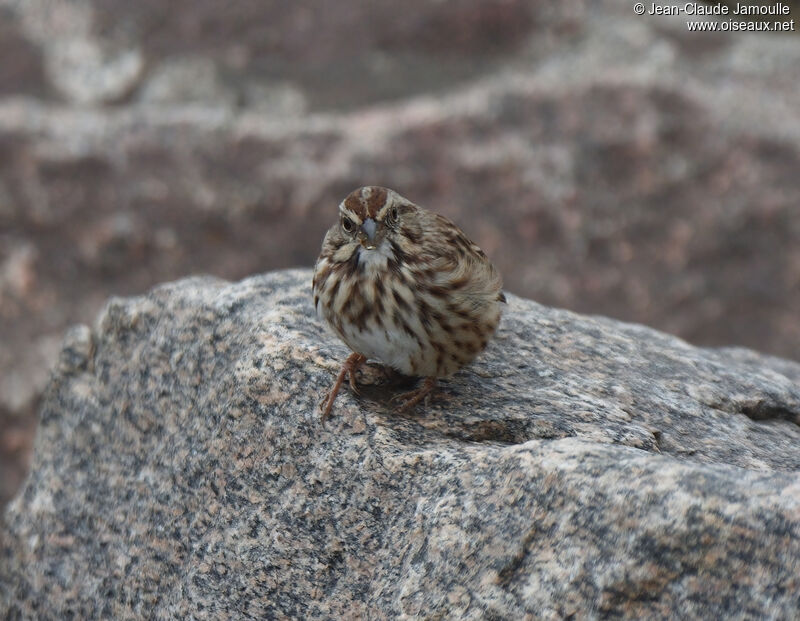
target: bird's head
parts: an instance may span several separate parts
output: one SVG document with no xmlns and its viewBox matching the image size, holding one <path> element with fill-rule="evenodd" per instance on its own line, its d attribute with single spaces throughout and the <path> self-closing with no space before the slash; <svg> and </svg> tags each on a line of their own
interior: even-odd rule
<svg viewBox="0 0 800 621">
<path fill-rule="evenodd" d="M 377 186 L 365 186 L 350 193 L 339 205 L 339 219 L 337 236 L 342 243 L 357 244 L 356 249 L 362 248 L 366 251 L 372 251 L 381 247 L 385 240 L 391 241 L 401 233 L 404 218 L 417 207 L 392 190 Z"/>
</svg>

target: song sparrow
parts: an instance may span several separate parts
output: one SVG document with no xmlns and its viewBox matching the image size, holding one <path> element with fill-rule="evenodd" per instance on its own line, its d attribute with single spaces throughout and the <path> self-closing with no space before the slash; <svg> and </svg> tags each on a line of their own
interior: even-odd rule
<svg viewBox="0 0 800 621">
<path fill-rule="evenodd" d="M 503 301 L 502 279 L 482 250 L 448 219 L 419 207 L 390 189 L 369 185 L 354 191 L 339 204 L 339 220 L 326 234 L 313 276 L 313 294 L 316 312 L 340 337 L 354 353 L 347 358 L 323 406 L 324 421 L 347 374 L 352 391 L 358 394 L 354 373 L 369 359 L 374 359 L 404 374 L 426 378 L 419 389 L 394 397 L 404 401 L 401 410 L 414 406 L 435 388 L 437 378 L 449 376 L 474 359 L 485 347 L 498 326 Z"/>
</svg>

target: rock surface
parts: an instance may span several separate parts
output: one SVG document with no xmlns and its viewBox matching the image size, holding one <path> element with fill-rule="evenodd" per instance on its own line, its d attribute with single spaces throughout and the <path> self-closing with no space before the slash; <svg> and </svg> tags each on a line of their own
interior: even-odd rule
<svg viewBox="0 0 800 621">
<path fill-rule="evenodd" d="M 682 18 L 635 16 L 628 2 L 573 0 L 558 3 L 522 0 L 410 0 L 401 15 L 393 5 L 359 0 L 341 0 L 325 10 L 287 2 L 232 3 L 221 12 L 217 1 L 0 0 L 0 51 L 16 60 L 0 68 L 0 370 L 0 419 L 32 412 L 56 353 L 53 344 L 70 323 L 89 321 L 109 295 L 140 293 L 156 283 L 201 271 L 235 279 L 267 269 L 311 264 L 333 205 L 353 187 L 379 182 L 456 219 L 497 260 L 510 289 L 549 304 L 646 323 L 703 344 L 740 344 L 796 359 L 800 354 L 800 250 L 795 242 L 800 234 L 800 95 L 794 77 L 800 58 L 797 37 L 688 32 Z"/>
<path fill-rule="evenodd" d="M 329 422 L 320 424 L 318 403 L 347 351 L 315 319 L 309 297 L 310 270 L 294 270 L 253 277 L 236 284 L 198 277 L 162 286 L 143 297 L 109 301 L 93 330 L 83 325 L 69 331 L 43 402 L 32 473 L 21 495 L 8 508 L 0 556 L 0 617 L 217 618 L 221 616 L 369 618 L 564 618 L 571 615 L 634 618 L 793 618 L 800 612 L 800 365 L 741 350 L 704 350 L 645 327 L 555 310 L 511 295 L 497 338 L 475 364 L 446 381 L 427 407 L 405 417 L 393 414 L 387 402 L 395 387 L 377 383 L 361 398 L 343 390 Z"/>
</svg>

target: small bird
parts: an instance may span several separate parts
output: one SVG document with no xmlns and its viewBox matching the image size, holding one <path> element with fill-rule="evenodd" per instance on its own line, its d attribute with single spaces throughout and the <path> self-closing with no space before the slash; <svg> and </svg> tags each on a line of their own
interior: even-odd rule
<svg viewBox="0 0 800 621">
<path fill-rule="evenodd" d="M 338 206 L 338 222 L 327 231 L 314 271 L 312 287 L 316 312 L 336 333 L 353 352 L 345 361 L 331 390 L 323 402 L 322 421 L 328 416 L 346 375 L 353 393 L 359 394 L 354 373 L 369 359 L 374 359 L 403 374 L 425 378 L 416 390 L 396 396 L 402 410 L 414 407 L 436 387 L 437 378 L 449 376 L 470 362 L 484 350 L 499 324 L 504 297 L 501 277 L 483 251 L 448 219 L 416 205 L 392 190 L 376 186 L 366 186 L 353 191 Z"/>
</svg>

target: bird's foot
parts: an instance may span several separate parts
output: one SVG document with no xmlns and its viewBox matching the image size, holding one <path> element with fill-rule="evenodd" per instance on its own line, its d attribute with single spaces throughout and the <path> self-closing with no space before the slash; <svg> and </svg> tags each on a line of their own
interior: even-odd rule
<svg viewBox="0 0 800 621">
<path fill-rule="evenodd" d="M 355 381 L 355 372 L 366 362 L 367 358 L 361 354 L 352 353 L 345 361 L 330 392 L 325 397 L 320 405 L 322 409 L 322 415 L 321 420 L 325 421 L 329 416 L 336 397 L 346 376 L 348 376 L 350 388 L 356 395 L 360 394 Z"/>
</svg>

